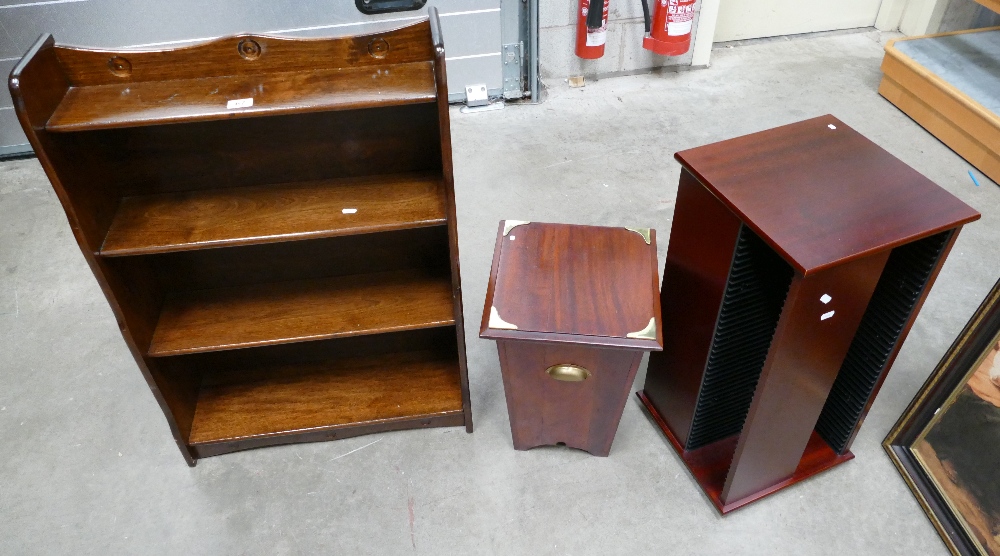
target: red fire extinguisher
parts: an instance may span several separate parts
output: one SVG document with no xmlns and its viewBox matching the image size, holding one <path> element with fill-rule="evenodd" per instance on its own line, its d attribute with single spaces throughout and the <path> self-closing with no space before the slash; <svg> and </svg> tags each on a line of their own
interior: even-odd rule
<svg viewBox="0 0 1000 556">
<path fill-rule="evenodd" d="M 603 56 L 606 42 L 608 14 L 610 0 L 597 0 L 593 3 L 603 2 L 603 9 L 590 10 L 591 0 L 580 0 L 578 11 L 578 28 L 576 46 L 576 55 L 581 58 L 590 59 L 596 59 Z"/>
<path fill-rule="evenodd" d="M 694 8 L 695 0 L 655 0 L 655 10 L 651 19 L 646 0 L 641 0 L 644 13 L 646 35 L 643 40 L 643 48 L 661 55 L 676 56 L 686 53 L 690 47 L 692 27 L 694 18 Z"/>
</svg>

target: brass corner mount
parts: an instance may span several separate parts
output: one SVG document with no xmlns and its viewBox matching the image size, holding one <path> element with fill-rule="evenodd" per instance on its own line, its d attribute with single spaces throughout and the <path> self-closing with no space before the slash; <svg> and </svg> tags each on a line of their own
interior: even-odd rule
<svg viewBox="0 0 1000 556">
<path fill-rule="evenodd" d="M 495 306 L 491 306 L 488 327 L 493 329 L 512 330 L 518 330 L 517 326 L 502 319 L 499 315 Z"/>
<path fill-rule="evenodd" d="M 632 228 L 626 227 L 625 229 L 636 233 L 640 235 L 648 246 L 651 244 L 651 230 L 648 228 Z"/>
<path fill-rule="evenodd" d="M 628 338 L 656 340 L 657 328 L 654 316 L 644 329 L 634 332 L 629 333 L 625 336 Z"/>
<path fill-rule="evenodd" d="M 505 223 L 502 236 L 507 236 L 512 229 L 518 226 L 530 224 L 530 221 L 510 220 L 505 220 Z"/>
</svg>

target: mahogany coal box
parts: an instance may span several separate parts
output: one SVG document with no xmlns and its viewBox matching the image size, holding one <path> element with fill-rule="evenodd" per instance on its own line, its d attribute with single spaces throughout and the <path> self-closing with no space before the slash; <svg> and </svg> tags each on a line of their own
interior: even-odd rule
<svg viewBox="0 0 1000 556">
<path fill-rule="evenodd" d="M 523 450 L 542 445 L 562 444 L 607 457 L 643 353 L 662 349 L 655 230 L 535 223 L 509 220 L 500 222 L 480 333 L 480 338 L 496 339 L 515 449 Z"/>
</svg>

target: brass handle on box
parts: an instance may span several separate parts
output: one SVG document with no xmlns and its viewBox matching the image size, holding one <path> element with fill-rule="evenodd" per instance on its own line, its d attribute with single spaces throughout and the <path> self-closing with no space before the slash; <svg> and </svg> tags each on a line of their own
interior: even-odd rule
<svg viewBox="0 0 1000 556">
<path fill-rule="evenodd" d="M 591 372 L 584 368 L 576 365 L 568 364 L 557 364 L 546 369 L 546 373 L 551 377 L 556 380 L 568 382 L 582 382 L 591 376 Z"/>
</svg>

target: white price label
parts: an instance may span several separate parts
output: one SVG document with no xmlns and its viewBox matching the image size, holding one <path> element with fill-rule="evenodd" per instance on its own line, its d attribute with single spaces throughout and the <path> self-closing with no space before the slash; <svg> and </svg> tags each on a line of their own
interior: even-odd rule
<svg viewBox="0 0 1000 556">
<path fill-rule="evenodd" d="M 606 44 L 606 39 L 607 33 L 606 29 L 601 29 L 601 30 L 592 32 L 588 31 L 586 39 L 586 46 L 590 47 L 593 46 L 600 46 Z"/>
<path fill-rule="evenodd" d="M 668 22 L 667 27 L 667 32 L 668 36 L 681 36 L 689 34 L 692 28 L 692 20 L 680 22 Z"/>
<path fill-rule="evenodd" d="M 252 107 L 253 105 L 253 98 L 247 98 L 243 99 L 228 100 L 227 104 L 227 109 L 243 108 Z"/>
</svg>

